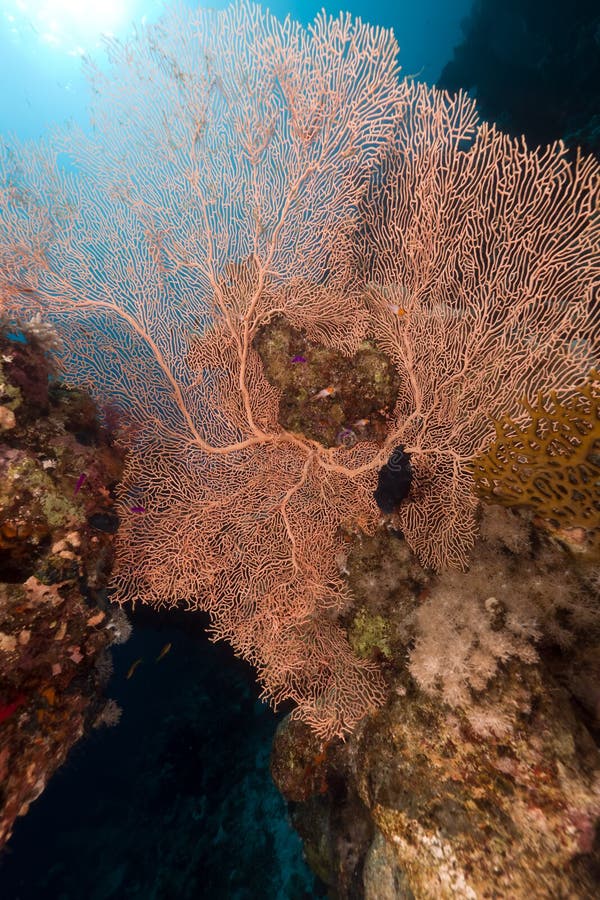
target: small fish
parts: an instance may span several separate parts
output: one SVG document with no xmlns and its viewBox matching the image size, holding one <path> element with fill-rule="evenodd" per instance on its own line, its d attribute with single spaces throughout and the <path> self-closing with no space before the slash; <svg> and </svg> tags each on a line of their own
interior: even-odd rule
<svg viewBox="0 0 600 900">
<path fill-rule="evenodd" d="M 294 364 L 297 363 L 306 363 L 307 361 L 305 357 L 301 355 L 296 355 L 292 358 L 291 362 Z"/>
<path fill-rule="evenodd" d="M 10 294 L 19 293 L 34 294 L 37 292 L 32 288 L 18 284 L 11 285 L 7 285 Z"/>
<path fill-rule="evenodd" d="M 413 74 L 408 74 L 403 77 L 408 81 L 409 80 L 414 80 L 420 77 L 420 76 L 423 72 L 425 67 L 423 65 L 420 70 L 417 72 Z"/>
<path fill-rule="evenodd" d="M 145 507 L 136 505 L 130 507 L 130 511 L 134 513 L 141 513 L 145 512 Z"/>
<path fill-rule="evenodd" d="M 316 394 L 312 399 L 321 399 L 326 398 L 332 396 L 335 392 L 335 387 L 331 386 L 325 388 Z"/>
<path fill-rule="evenodd" d="M 75 494 L 77 494 L 81 488 L 87 477 L 86 473 L 81 473 L 78 478 L 75 486 L 74 493 Z"/>
<path fill-rule="evenodd" d="M 367 418 L 362 418 L 353 422 L 353 427 L 358 428 L 362 428 L 366 427 L 369 423 L 370 420 Z"/>
<path fill-rule="evenodd" d="M 170 650 L 172 646 L 173 645 L 169 642 L 164 645 L 159 654 L 156 658 L 156 662 L 160 661 Z"/>
<path fill-rule="evenodd" d="M 400 317 L 406 314 L 406 310 L 402 307 L 396 304 L 388 303 L 390 309 L 396 316 Z"/>
<path fill-rule="evenodd" d="M 129 679 L 132 677 L 137 668 L 141 663 L 143 661 L 141 657 L 132 663 L 127 673 L 126 678 Z"/>
</svg>

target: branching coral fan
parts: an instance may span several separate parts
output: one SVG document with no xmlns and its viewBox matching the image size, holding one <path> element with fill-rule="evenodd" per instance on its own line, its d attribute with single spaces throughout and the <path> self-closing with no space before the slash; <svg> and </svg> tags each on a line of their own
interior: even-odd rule
<svg viewBox="0 0 600 900">
<path fill-rule="evenodd" d="M 90 67 L 94 96 L 92 135 L 73 129 L 44 146 L 1 147 L 0 297 L 14 317 L 39 312 L 60 331 L 64 371 L 74 383 L 88 383 L 98 397 L 127 409 L 137 428 L 122 489 L 116 591 L 118 599 L 200 607 L 210 612 L 214 631 L 255 665 L 270 699 L 293 698 L 299 715 L 324 737 L 343 733 L 383 697 L 383 682 L 373 666 L 354 657 L 335 617 L 349 597 L 334 560 L 341 550 L 340 525 L 352 520 L 373 529 L 378 517 L 372 495 L 378 469 L 399 443 L 413 456 L 414 496 L 399 511 L 407 540 L 426 566 L 463 566 L 474 537 L 474 501 L 467 464 L 493 436 L 490 415 L 519 414 L 518 399 L 553 388 L 562 397 L 589 369 L 598 308 L 592 296 L 598 273 L 597 165 L 589 158 L 569 164 L 560 145 L 535 153 L 477 120 L 473 102 L 399 79 L 393 35 L 345 17 L 318 17 L 308 30 L 243 3 L 222 11 L 172 12 L 156 27 L 142 29 L 130 45 L 111 44 L 112 70 L 108 75 Z M 367 441 L 330 449 L 278 425 L 278 391 L 267 382 L 252 337 L 276 314 L 315 340 L 350 356 L 369 332 L 397 365 L 402 387 L 384 447 Z"/>
</svg>

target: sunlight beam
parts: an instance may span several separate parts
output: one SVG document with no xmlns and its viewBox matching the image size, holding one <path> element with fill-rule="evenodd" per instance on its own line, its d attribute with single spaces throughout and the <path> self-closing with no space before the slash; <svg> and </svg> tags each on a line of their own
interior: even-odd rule
<svg viewBox="0 0 600 900">
<path fill-rule="evenodd" d="M 102 34 L 116 34 L 126 28 L 134 17 L 136 0 L 103 0 L 93 3 L 83 3 L 79 0 L 5 0 L 4 7 L 5 18 L 22 28 L 30 27 L 44 45 L 72 53 L 74 50 L 92 47 Z"/>
</svg>

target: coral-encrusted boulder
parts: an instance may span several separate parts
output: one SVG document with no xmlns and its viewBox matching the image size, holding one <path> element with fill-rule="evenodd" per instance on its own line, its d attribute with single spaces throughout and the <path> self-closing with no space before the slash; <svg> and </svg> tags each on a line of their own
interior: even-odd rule
<svg viewBox="0 0 600 900">
<path fill-rule="evenodd" d="M 423 697 L 422 692 L 409 692 L 366 726 L 359 739 L 353 770 L 357 790 L 377 827 L 394 852 L 395 858 L 417 898 L 483 898 L 502 897 L 593 898 L 599 860 L 594 831 L 600 815 L 600 757 L 587 731 L 573 716 L 567 695 L 557 685 L 542 681 L 537 670 L 527 672 L 529 693 L 536 699 L 528 721 L 515 733 L 500 740 L 476 735 L 465 720 Z M 515 684 L 524 676 L 520 666 L 515 665 Z"/>
<path fill-rule="evenodd" d="M 600 886 L 600 756 L 598 748 L 598 639 L 597 570 L 552 538 L 535 529 L 530 517 L 491 506 L 482 512 L 481 535 L 468 571 L 435 575 L 421 571 L 398 535 L 358 536 L 342 562 L 355 600 L 345 615 L 352 644 L 358 654 L 380 660 L 388 686 L 388 704 L 363 720 L 345 742 L 336 740 L 323 747 L 306 728 L 287 720 L 279 727 L 273 748 L 272 775 L 289 804 L 293 823 L 303 839 L 308 862 L 338 900 L 480 900 L 502 898 L 514 900 L 593 900 Z"/>
<path fill-rule="evenodd" d="M 472 731 L 466 719 L 411 688 L 362 725 L 346 742 L 332 744 L 320 765 L 319 784 L 328 788 L 291 805 L 292 821 L 304 840 L 308 862 L 339 898 L 352 897 L 439 900 L 454 898 L 556 898 L 590 900 L 597 896 L 600 859 L 597 825 L 600 815 L 600 760 L 597 748 L 584 727 L 575 719 L 566 693 L 555 684 L 542 683 L 536 669 L 530 669 L 528 689 L 535 697 L 535 706 L 526 725 L 510 737 L 483 739 Z M 273 769 L 277 783 L 287 799 L 301 796 L 297 785 L 311 785 L 311 766 L 297 768 L 291 728 L 287 741 L 278 736 L 274 749 Z M 286 764 L 295 771 L 296 777 L 282 774 Z M 306 742 L 297 736 L 303 761 Z M 522 675 L 516 666 L 514 676 L 517 683 Z"/>
</svg>

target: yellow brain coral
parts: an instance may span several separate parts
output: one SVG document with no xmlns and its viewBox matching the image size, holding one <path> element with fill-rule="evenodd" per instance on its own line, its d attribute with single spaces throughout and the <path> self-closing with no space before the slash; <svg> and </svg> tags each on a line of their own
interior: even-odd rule
<svg viewBox="0 0 600 900">
<path fill-rule="evenodd" d="M 487 450 L 473 461 L 473 475 L 477 492 L 483 499 L 507 506 L 530 506 L 554 528 L 585 528 L 593 545 L 600 550 L 600 373 L 593 369 L 587 380 L 567 400 L 561 401 L 553 391 L 548 398 L 539 395 L 535 404 L 521 403 L 529 416 L 529 424 L 522 427 L 506 416 L 495 421 L 496 438 Z"/>
</svg>

